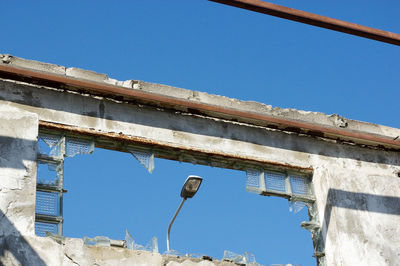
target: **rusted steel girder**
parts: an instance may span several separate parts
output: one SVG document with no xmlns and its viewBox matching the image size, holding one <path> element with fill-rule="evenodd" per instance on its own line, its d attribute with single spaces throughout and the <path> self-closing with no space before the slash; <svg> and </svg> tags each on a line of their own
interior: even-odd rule
<svg viewBox="0 0 400 266">
<path fill-rule="evenodd" d="M 208 0 L 210 1 L 232 6 L 242 8 L 248 10 L 270 15 L 315 26 L 362 37 L 400 46 L 400 34 L 389 32 L 344 21 L 307 12 L 282 6 L 258 0 Z"/>
<path fill-rule="evenodd" d="M 332 127 L 277 117 L 271 115 L 254 112 L 238 110 L 227 107 L 214 105 L 186 99 L 173 97 L 139 90 L 126 88 L 87 80 L 78 79 L 62 75 L 35 71 L 28 69 L 4 65 L 0 65 L 0 77 L 34 83 L 59 88 L 63 88 L 68 90 L 77 91 L 113 98 L 119 100 L 131 101 L 141 103 L 160 106 L 166 108 L 196 112 L 213 117 L 226 119 L 230 116 L 231 120 L 252 124 L 266 126 L 273 126 L 278 129 L 286 131 L 300 132 L 300 133 L 333 139 L 348 140 L 363 144 L 376 146 L 380 145 L 392 149 L 400 150 L 400 141 L 397 137 L 393 139 L 389 137 L 346 129 Z"/>
</svg>

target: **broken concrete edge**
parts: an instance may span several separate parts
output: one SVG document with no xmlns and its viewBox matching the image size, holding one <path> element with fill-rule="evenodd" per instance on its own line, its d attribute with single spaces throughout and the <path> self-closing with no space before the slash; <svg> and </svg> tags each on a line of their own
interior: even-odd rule
<svg viewBox="0 0 400 266">
<path fill-rule="evenodd" d="M 199 264 L 203 265 L 201 262 L 205 261 L 212 262 L 205 265 L 224 265 L 228 266 L 235 265 L 260 265 L 255 263 L 249 264 L 239 264 L 232 261 L 228 259 L 216 259 L 212 257 L 206 255 L 198 254 L 201 256 L 196 256 L 189 254 L 182 254 L 178 255 L 168 254 L 162 254 L 158 252 L 150 251 L 146 250 L 130 249 L 126 246 L 125 240 L 117 240 L 109 239 L 109 245 L 93 245 L 85 243 L 85 238 L 71 238 L 57 235 L 49 233 L 44 237 L 40 237 L 35 241 L 43 242 L 50 241 L 48 240 L 54 241 L 52 245 L 57 245 L 65 249 L 64 254 L 70 253 L 71 249 L 77 246 L 94 251 L 99 250 L 112 252 L 116 252 L 121 251 L 139 255 L 155 256 L 159 257 L 163 261 L 162 265 L 166 265 L 167 263 L 172 262 L 188 264 Z M 98 237 L 92 238 L 94 239 Z"/>
<path fill-rule="evenodd" d="M 82 69 L 72 67 L 68 67 L 20 58 L 6 54 L 0 54 L 0 65 L 6 65 L 49 74 L 59 75 L 76 79 L 130 89 L 137 90 L 178 99 L 187 100 L 194 102 L 206 104 L 214 106 L 227 108 L 238 111 L 255 113 L 263 115 L 267 115 L 277 119 L 282 119 L 301 122 L 309 124 L 353 132 L 374 135 L 386 139 L 393 140 L 400 147 L 400 129 L 393 128 L 381 125 L 353 120 L 342 117 L 337 114 L 327 115 L 319 112 L 315 112 L 281 108 L 253 101 L 243 101 L 236 99 L 218 95 L 210 94 L 203 92 L 184 89 L 160 84 L 152 83 L 136 80 L 119 81 L 108 77 L 108 75 Z M 354 141 L 354 137 L 349 139 Z"/>
</svg>

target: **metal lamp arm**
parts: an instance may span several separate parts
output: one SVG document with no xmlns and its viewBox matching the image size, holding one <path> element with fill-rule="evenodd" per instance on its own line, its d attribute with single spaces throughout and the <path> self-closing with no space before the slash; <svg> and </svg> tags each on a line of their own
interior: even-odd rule
<svg viewBox="0 0 400 266">
<path fill-rule="evenodd" d="M 183 199 L 173 218 L 169 225 L 167 235 L 167 251 L 171 250 L 170 249 L 169 244 L 170 232 L 172 225 L 174 222 L 185 201 L 186 201 L 186 198 L 183 198 Z"/>
</svg>

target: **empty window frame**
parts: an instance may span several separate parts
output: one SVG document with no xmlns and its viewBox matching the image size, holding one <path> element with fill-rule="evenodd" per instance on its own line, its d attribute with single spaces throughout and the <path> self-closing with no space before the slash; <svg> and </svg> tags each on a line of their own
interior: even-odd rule
<svg viewBox="0 0 400 266">
<path fill-rule="evenodd" d="M 35 211 L 35 229 L 36 235 L 45 236 L 47 231 L 56 234 L 62 234 L 62 208 L 63 186 L 63 168 L 64 158 L 63 154 L 65 149 L 65 137 L 52 135 L 40 134 L 38 142 L 37 167 L 36 202 Z"/>
<path fill-rule="evenodd" d="M 37 166 L 36 200 L 35 211 L 35 233 L 39 236 L 46 236 L 46 231 L 53 234 L 62 235 L 63 213 L 63 193 L 67 192 L 63 188 L 63 170 L 65 157 L 72 157 L 78 154 L 92 153 L 94 149 L 94 145 L 93 141 L 66 137 L 62 134 L 58 135 L 40 133 L 38 141 Z"/>
<path fill-rule="evenodd" d="M 316 256 L 323 256 L 323 247 L 318 244 L 320 237 L 320 231 L 311 180 L 311 174 L 299 171 L 293 172 L 287 169 L 277 170 L 273 167 L 252 167 L 249 163 L 238 161 L 228 161 L 224 159 L 213 159 L 199 155 L 188 154 L 181 151 L 176 152 L 172 150 L 158 149 L 154 147 L 141 147 L 124 144 L 124 151 L 132 153 L 139 162 L 145 166 L 150 173 L 154 169 L 153 160 L 155 154 L 157 157 L 206 165 L 247 171 L 246 191 L 266 196 L 275 196 L 287 198 L 295 208 L 295 212 L 305 206 L 309 209 L 310 221 L 301 226 L 311 232 Z M 94 142 L 86 136 L 73 135 L 73 137 L 67 136 L 61 131 L 44 131 L 39 134 L 37 165 L 38 169 L 36 204 L 36 219 L 35 224 L 36 234 L 40 236 L 46 236 L 46 230 L 54 234 L 62 235 L 62 227 L 63 219 L 62 215 L 63 187 L 63 172 L 64 158 L 84 153 L 92 153 L 94 149 Z M 116 149 L 115 145 L 121 148 L 119 143 L 106 141 L 107 143 L 99 142 L 100 147 Z"/>
</svg>

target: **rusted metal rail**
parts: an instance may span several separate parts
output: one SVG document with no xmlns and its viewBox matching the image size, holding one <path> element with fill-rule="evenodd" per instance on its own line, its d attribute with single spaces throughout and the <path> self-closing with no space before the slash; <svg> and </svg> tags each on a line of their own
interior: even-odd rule
<svg viewBox="0 0 400 266">
<path fill-rule="evenodd" d="M 6 65 L 0 65 L 0 77 L 23 81 L 32 83 L 78 91 L 82 91 L 95 95 L 99 95 L 116 99 L 148 104 L 155 104 L 163 107 L 181 110 L 195 111 L 215 117 L 220 118 L 231 117 L 233 120 L 247 122 L 267 126 L 272 125 L 279 129 L 289 131 L 296 129 L 305 134 L 314 135 L 321 137 L 354 141 L 364 144 L 377 146 L 381 145 L 389 148 L 400 149 L 400 140 L 374 134 L 314 124 L 306 122 L 292 120 L 254 112 L 245 111 L 179 98 L 138 90 L 100 83 L 87 80 L 83 80 L 61 75 L 38 71 Z"/>
<path fill-rule="evenodd" d="M 356 24 L 332 18 L 311 13 L 282 6 L 259 0 L 208 0 L 210 1 L 232 6 L 273 16 L 278 17 L 311 25 L 336 31 L 383 42 L 400 46 L 400 34 L 390 32 Z"/>
</svg>

